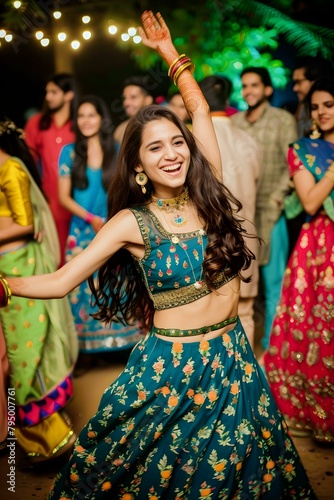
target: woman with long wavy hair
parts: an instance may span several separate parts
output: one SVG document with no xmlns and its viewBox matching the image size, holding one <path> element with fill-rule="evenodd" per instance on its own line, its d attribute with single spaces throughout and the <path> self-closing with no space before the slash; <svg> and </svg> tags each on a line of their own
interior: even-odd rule
<svg viewBox="0 0 334 500">
<path fill-rule="evenodd" d="M 13 293 L 31 296 L 63 295 L 99 268 L 97 283 L 91 285 L 99 309 L 98 318 L 108 321 L 119 312 L 126 318 L 136 316 L 144 321 L 148 333 L 132 350 L 126 368 L 104 393 L 97 412 L 81 432 L 69 461 L 57 476 L 49 495 L 49 499 L 78 498 L 152 499 L 239 498 L 250 497 L 315 499 L 313 491 L 237 315 L 240 279 L 248 280 L 247 270 L 253 257 L 244 240 L 247 235 L 237 214 L 240 204 L 224 186 L 221 180 L 221 157 L 207 103 L 192 74 L 192 62 L 187 56 L 178 54 L 162 16 L 145 11 L 142 16 L 143 28 L 140 32 L 144 44 L 158 51 L 168 65 L 171 78 L 177 84 L 193 123 L 192 132 L 168 109 L 152 105 L 143 108 L 130 120 L 123 139 L 116 173 L 110 187 L 109 219 L 90 245 L 81 254 L 52 275 L 26 280 L 12 279 L 7 282 Z"/>
</svg>

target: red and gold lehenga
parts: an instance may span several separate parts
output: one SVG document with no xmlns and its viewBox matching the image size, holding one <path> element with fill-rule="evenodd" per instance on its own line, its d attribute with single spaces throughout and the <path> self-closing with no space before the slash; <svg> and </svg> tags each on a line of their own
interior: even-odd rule
<svg viewBox="0 0 334 500">
<path fill-rule="evenodd" d="M 334 213 L 334 189 L 324 202 L 320 212 L 304 224 L 286 269 L 282 286 L 281 296 L 272 328 L 269 348 L 265 355 L 265 367 L 269 383 L 277 403 L 291 430 L 310 433 L 317 440 L 334 444 Z M 318 182 L 334 159 L 334 144 L 321 139 L 315 140 L 304 138 L 290 148 L 288 156 L 290 170 L 292 177 L 300 168 L 307 168 Z"/>
</svg>

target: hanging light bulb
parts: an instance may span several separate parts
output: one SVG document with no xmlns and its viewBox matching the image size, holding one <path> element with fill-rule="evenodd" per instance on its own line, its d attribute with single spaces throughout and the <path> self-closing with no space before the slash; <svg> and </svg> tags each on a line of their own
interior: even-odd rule
<svg viewBox="0 0 334 500">
<path fill-rule="evenodd" d="M 5 37 L 4 37 L 7 42 L 11 42 L 13 38 L 12 34 L 6 34 Z"/>
<path fill-rule="evenodd" d="M 114 25 L 110 25 L 108 28 L 109 33 L 112 35 L 116 34 L 118 30 L 116 26 Z"/>
<path fill-rule="evenodd" d="M 2 29 L 0 29 L 0 38 L 4 38 L 6 35 L 6 30 Z"/>
<path fill-rule="evenodd" d="M 71 43 L 71 45 L 72 49 L 76 50 L 79 49 L 80 45 L 81 45 L 79 41 L 77 40 L 73 40 Z"/>
<path fill-rule="evenodd" d="M 82 17 L 82 21 L 84 24 L 88 24 L 89 23 L 91 19 L 90 16 L 86 15 Z"/>
<path fill-rule="evenodd" d="M 121 39 L 125 42 L 129 40 L 130 39 L 130 35 L 127 33 L 122 33 L 121 35 Z"/>
<path fill-rule="evenodd" d="M 66 33 L 62 32 L 60 32 L 57 37 L 58 37 L 58 40 L 62 42 L 63 41 L 65 41 L 67 37 Z"/>
<path fill-rule="evenodd" d="M 48 38 L 42 38 L 40 42 L 43 47 L 45 47 L 49 45 L 50 41 Z"/>
<path fill-rule="evenodd" d="M 40 40 L 44 37 L 44 33 L 41 31 L 37 31 L 35 35 L 35 37 L 38 39 L 36 40 Z"/>
<path fill-rule="evenodd" d="M 128 29 L 128 33 L 132 38 L 135 34 L 136 36 L 136 33 L 137 31 L 135 27 L 131 27 Z"/>
<path fill-rule="evenodd" d="M 53 13 L 53 17 L 56 19 L 60 19 L 60 18 L 62 15 L 60 11 L 56 11 Z"/>
<path fill-rule="evenodd" d="M 85 40 L 89 40 L 91 38 L 92 34 L 91 32 L 87 30 L 88 31 L 84 31 L 82 35 Z"/>
<path fill-rule="evenodd" d="M 13 2 L 13 4 L 14 8 L 18 9 L 22 6 L 22 2 L 17 0 Z"/>
<path fill-rule="evenodd" d="M 133 42 L 137 44 L 141 42 L 141 37 L 139 35 L 135 35 L 133 38 Z"/>
</svg>

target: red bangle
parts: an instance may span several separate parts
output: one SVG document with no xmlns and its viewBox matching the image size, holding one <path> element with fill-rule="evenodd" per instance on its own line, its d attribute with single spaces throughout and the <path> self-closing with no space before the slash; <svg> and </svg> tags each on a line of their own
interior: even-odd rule
<svg viewBox="0 0 334 500">
<path fill-rule="evenodd" d="M 184 57 L 178 61 L 173 67 L 171 70 L 170 75 L 171 80 L 173 81 L 174 77 L 175 74 L 180 67 L 186 63 L 191 62 L 191 59 L 188 57 Z"/>
<path fill-rule="evenodd" d="M 92 213 L 88 212 L 87 213 L 85 219 L 84 219 L 86 223 L 91 224 L 91 223 L 95 216 Z"/>
</svg>

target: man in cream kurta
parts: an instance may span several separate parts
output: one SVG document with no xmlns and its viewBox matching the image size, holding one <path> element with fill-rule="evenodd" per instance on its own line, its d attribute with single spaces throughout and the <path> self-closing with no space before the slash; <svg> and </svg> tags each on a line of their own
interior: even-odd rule
<svg viewBox="0 0 334 500">
<path fill-rule="evenodd" d="M 210 106 L 212 118 L 221 154 L 223 167 L 223 183 L 242 204 L 243 208 L 238 215 L 245 219 L 243 225 L 250 235 L 256 235 L 256 230 L 254 225 L 255 215 L 257 184 L 260 173 L 261 155 L 257 142 L 246 132 L 234 125 L 225 110 L 228 103 L 228 87 L 224 77 L 209 76 L 203 79 L 199 84 Z M 252 279 L 250 283 L 241 282 L 238 313 L 252 347 L 254 346 L 254 302 L 258 292 L 259 273 L 257 260 L 254 260 L 245 275 L 251 275 Z M 257 256 L 259 244 L 257 238 L 246 238 L 247 247 Z"/>
<path fill-rule="evenodd" d="M 248 106 L 248 110 L 237 113 L 231 118 L 234 124 L 245 131 L 255 139 L 261 148 L 262 156 L 261 172 L 258 185 L 255 220 L 257 231 L 264 243 L 259 250 L 260 275 L 264 298 L 264 334 L 262 340 L 262 346 L 265 351 L 268 347 L 272 324 L 280 294 L 282 281 L 288 258 L 288 235 L 284 210 L 284 199 L 291 189 L 287 161 L 287 153 L 289 145 L 297 139 L 297 126 L 295 118 L 290 112 L 270 105 L 270 100 L 274 90 L 269 72 L 266 68 L 258 67 L 247 67 L 241 72 L 242 88 L 242 94 Z"/>
</svg>

